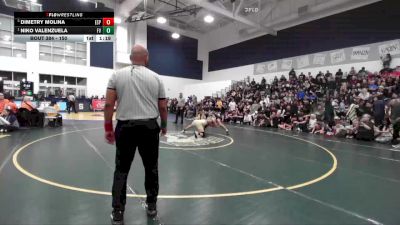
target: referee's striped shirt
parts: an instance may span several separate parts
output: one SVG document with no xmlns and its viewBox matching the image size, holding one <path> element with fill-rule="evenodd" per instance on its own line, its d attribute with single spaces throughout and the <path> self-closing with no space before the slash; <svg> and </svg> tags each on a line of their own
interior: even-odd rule
<svg viewBox="0 0 400 225">
<path fill-rule="evenodd" d="M 133 65 L 121 69 L 114 72 L 108 83 L 108 89 L 116 90 L 117 94 L 117 101 L 116 120 L 131 120 L 157 118 L 159 116 L 158 101 L 160 99 L 165 99 L 165 90 L 162 82 L 157 73 L 154 72 L 143 66 Z"/>
</svg>

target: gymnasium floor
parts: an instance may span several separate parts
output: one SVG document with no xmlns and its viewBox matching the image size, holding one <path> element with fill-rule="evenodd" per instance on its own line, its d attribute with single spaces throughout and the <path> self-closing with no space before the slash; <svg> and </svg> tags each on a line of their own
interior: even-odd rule
<svg viewBox="0 0 400 225">
<path fill-rule="evenodd" d="M 147 218 L 143 205 L 143 185 L 144 173 L 138 153 L 135 159 L 128 182 L 129 195 L 125 216 L 125 224 L 318 224 L 400 224 L 400 151 L 391 149 L 389 145 L 330 138 L 236 125 L 229 125 L 230 136 L 225 136 L 222 129 L 208 128 L 208 139 L 200 141 L 193 139 L 192 132 L 178 134 L 183 126 L 173 124 L 171 116 L 169 126 L 169 136 L 162 138 L 159 161 L 160 181 L 159 216 L 154 219 Z M 0 137 L 0 224 L 110 224 L 111 199 L 109 195 L 112 182 L 114 155 L 114 146 L 107 145 L 103 140 L 102 121 L 64 120 L 64 127 L 24 130 Z M 80 113 L 80 119 L 99 119 L 102 113 Z"/>
</svg>

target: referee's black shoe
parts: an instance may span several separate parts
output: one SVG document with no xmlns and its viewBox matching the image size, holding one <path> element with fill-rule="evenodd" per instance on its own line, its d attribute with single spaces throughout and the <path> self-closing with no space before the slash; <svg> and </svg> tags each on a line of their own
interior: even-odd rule
<svg viewBox="0 0 400 225">
<path fill-rule="evenodd" d="M 120 210 L 116 210 L 114 209 L 111 214 L 110 217 L 111 217 L 112 225 L 123 225 L 124 223 L 124 212 Z"/>
<path fill-rule="evenodd" d="M 148 216 L 151 217 L 155 217 L 157 214 L 157 207 L 156 203 L 147 203 L 147 207 L 146 211 Z"/>
</svg>

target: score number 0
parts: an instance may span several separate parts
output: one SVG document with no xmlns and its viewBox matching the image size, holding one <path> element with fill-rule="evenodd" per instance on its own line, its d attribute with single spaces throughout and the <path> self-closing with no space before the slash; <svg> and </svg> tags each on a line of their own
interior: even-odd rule
<svg viewBox="0 0 400 225">
<path fill-rule="evenodd" d="M 103 18 L 103 24 L 101 25 L 106 26 L 114 26 L 114 18 Z"/>
<path fill-rule="evenodd" d="M 113 34 L 114 32 L 114 18 L 103 18 L 103 25 L 102 23 L 103 29 L 103 34 Z"/>
</svg>

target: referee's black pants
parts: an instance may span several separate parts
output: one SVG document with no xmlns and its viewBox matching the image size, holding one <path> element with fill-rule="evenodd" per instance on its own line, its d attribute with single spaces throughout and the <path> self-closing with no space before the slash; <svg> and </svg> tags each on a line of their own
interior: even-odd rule
<svg viewBox="0 0 400 225">
<path fill-rule="evenodd" d="M 126 196 L 127 180 L 132 161 L 133 161 L 136 149 L 137 147 L 142 160 L 145 171 L 145 187 L 147 196 L 146 203 L 156 203 L 159 190 L 158 171 L 159 136 L 160 128 L 156 119 L 149 119 L 151 120 L 119 121 L 118 122 L 115 130 L 116 146 L 116 152 L 114 178 L 112 190 L 112 206 L 114 209 L 124 211 L 126 202 Z"/>
<path fill-rule="evenodd" d="M 181 121 L 181 123 L 183 123 L 184 109 L 184 107 L 177 107 L 176 116 L 175 124 L 176 123 L 178 123 L 178 118 L 180 115 Z"/>
<path fill-rule="evenodd" d="M 75 104 L 75 101 L 68 101 L 68 108 L 67 106 L 68 110 L 67 108 L 68 114 L 69 114 L 71 110 L 72 107 L 73 109 L 73 110 L 76 114 L 77 112 Z"/>
</svg>

